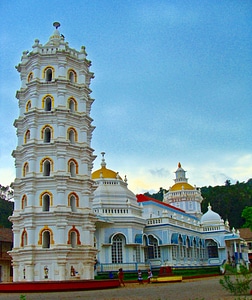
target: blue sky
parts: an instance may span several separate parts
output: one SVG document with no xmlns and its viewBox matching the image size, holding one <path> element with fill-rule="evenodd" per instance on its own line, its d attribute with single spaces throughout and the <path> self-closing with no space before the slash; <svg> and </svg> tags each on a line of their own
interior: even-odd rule
<svg viewBox="0 0 252 300">
<path fill-rule="evenodd" d="M 83 44 L 92 63 L 91 71 L 96 73 L 91 85 L 94 102 L 91 113 L 96 128 L 93 134 L 92 146 L 97 156 L 94 166 L 94 170 L 100 167 L 100 152 L 104 151 L 108 168 L 118 171 L 122 177 L 127 174 L 130 189 L 137 193 L 148 191 L 155 192 L 161 187 L 168 189 L 173 183 L 174 173 L 179 161 L 187 172 L 190 184 L 199 186 L 222 185 L 228 178 L 232 183 L 246 181 L 252 177 L 252 139 L 251 135 L 252 123 L 251 113 L 252 93 L 252 2 L 244 0 L 240 1 L 225 0 L 193 1 L 140 1 L 53 1 L 33 1 L 1 0 L 0 5 L 0 59 L 1 63 L 0 82 L 0 113 L 1 127 L 0 168 L 0 183 L 6 185 L 15 179 L 14 161 L 11 154 L 16 147 L 17 141 L 13 122 L 18 116 L 18 104 L 15 94 L 20 87 L 19 73 L 15 69 L 24 50 L 31 50 L 36 37 L 43 44 L 47 42 L 54 29 L 52 23 L 56 20 L 62 24 L 59 29 L 72 48 L 80 49 Z"/>
</svg>

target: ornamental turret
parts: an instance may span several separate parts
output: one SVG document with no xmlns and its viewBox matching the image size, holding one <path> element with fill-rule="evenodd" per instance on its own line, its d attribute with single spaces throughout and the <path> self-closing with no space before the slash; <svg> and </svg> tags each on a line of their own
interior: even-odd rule
<svg viewBox="0 0 252 300">
<path fill-rule="evenodd" d="M 201 203 L 203 199 L 201 195 L 201 191 L 194 186 L 194 187 L 188 183 L 188 178 L 186 178 L 186 171 L 182 167 L 179 161 L 178 167 L 175 173 L 176 178 L 174 179 L 175 183 L 172 187 L 170 187 L 168 192 L 164 196 L 164 202 L 172 205 L 176 207 L 184 210 L 185 212 L 198 218 L 200 218 L 202 214 L 201 209 Z"/>
<path fill-rule="evenodd" d="M 46 44 L 42 44 L 36 39 L 31 51 L 24 51 L 20 63 L 16 68 L 20 74 L 21 82 L 21 87 L 16 95 L 19 107 L 19 117 L 13 122 L 17 130 L 17 148 L 12 152 L 15 159 L 16 175 L 14 184 L 15 198 L 15 206 L 13 214 L 10 218 L 13 224 L 14 242 L 13 249 L 10 253 L 13 261 L 13 281 L 67 280 L 76 275 L 82 279 L 92 279 L 94 275 L 94 267 L 96 252 L 94 246 L 95 216 L 92 211 L 93 192 L 95 188 L 90 175 L 95 157 L 91 145 L 92 133 L 94 129 L 90 115 L 91 106 L 94 101 L 91 97 L 90 81 L 94 76 L 90 69 L 91 63 L 87 58 L 84 45 L 80 51 L 70 48 L 64 37 L 59 31 L 60 23 L 54 22 L 55 29 Z"/>
</svg>

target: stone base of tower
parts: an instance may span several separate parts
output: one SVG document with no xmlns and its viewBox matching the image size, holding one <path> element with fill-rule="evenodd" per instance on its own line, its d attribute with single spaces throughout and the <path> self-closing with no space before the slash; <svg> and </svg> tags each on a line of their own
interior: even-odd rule
<svg viewBox="0 0 252 300">
<path fill-rule="evenodd" d="M 86 246 L 80 249 L 46 249 L 37 250 L 31 249 L 16 251 L 14 250 L 9 253 L 13 259 L 13 282 L 28 281 L 54 281 L 94 279 L 94 260 L 96 253 L 94 249 Z"/>
</svg>

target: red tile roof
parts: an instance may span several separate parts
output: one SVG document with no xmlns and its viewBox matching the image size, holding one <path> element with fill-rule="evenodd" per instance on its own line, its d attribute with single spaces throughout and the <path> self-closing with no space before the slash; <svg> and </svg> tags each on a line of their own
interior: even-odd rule
<svg viewBox="0 0 252 300">
<path fill-rule="evenodd" d="M 240 228 L 239 231 L 240 231 L 240 235 L 243 239 L 248 240 L 252 240 L 252 230 L 251 232 L 250 228 Z"/>
<path fill-rule="evenodd" d="M 6 228 L 0 228 L 0 241 L 3 242 L 13 242 L 13 236 L 12 229 Z"/>
<path fill-rule="evenodd" d="M 146 202 L 151 201 L 165 206 L 181 212 L 185 213 L 185 211 L 174 206 L 167 203 L 165 203 L 156 199 L 149 197 L 143 194 L 138 194 L 137 196 L 136 194 L 137 200 L 137 202 Z"/>
</svg>

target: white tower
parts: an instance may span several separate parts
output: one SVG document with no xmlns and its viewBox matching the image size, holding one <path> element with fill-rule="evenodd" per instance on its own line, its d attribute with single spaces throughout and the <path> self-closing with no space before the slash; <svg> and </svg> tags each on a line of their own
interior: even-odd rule
<svg viewBox="0 0 252 300">
<path fill-rule="evenodd" d="M 96 251 L 94 247 L 95 216 L 92 212 L 92 205 L 94 185 L 91 179 L 91 173 L 94 157 L 91 142 L 93 128 L 90 112 L 93 101 L 90 97 L 91 91 L 89 87 L 93 74 L 89 69 L 91 63 L 87 58 L 84 45 L 80 51 L 70 48 L 68 44 L 58 30 L 60 23 L 54 22 L 55 30 L 47 43 L 43 45 L 36 39 L 31 52 L 25 51 L 22 56 L 20 64 L 16 67 L 21 77 L 22 85 L 16 96 L 19 102 L 19 118 L 13 123 L 17 130 L 18 144 L 13 153 L 16 169 L 16 178 L 14 184 L 15 198 L 15 209 L 10 219 L 13 223 L 14 243 L 13 249 L 10 253 L 13 261 L 13 281 L 66 280 L 72 278 L 93 279 Z"/>
<path fill-rule="evenodd" d="M 199 219 L 202 215 L 201 208 L 201 203 L 203 199 L 201 195 L 201 191 L 195 187 L 194 187 L 188 183 L 188 178 L 186 178 L 186 171 L 182 168 L 180 163 L 178 163 L 178 167 L 175 173 L 177 177 L 174 179 L 175 183 L 164 196 L 164 202 L 184 210 L 187 213 L 195 216 Z"/>
</svg>

